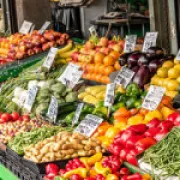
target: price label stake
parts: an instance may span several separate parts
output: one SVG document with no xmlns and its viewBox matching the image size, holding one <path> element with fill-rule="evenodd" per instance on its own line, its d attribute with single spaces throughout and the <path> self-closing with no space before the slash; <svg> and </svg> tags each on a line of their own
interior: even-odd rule
<svg viewBox="0 0 180 180">
<path fill-rule="evenodd" d="M 56 48 L 52 47 L 49 52 L 46 59 L 45 60 L 42 66 L 47 68 L 49 71 L 52 66 L 56 55 L 58 50 L 58 48 Z"/>
<path fill-rule="evenodd" d="M 176 57 L 176 60 L 180 61 L 180 50 L 179 50 Z"/>
<path fill-rule="evenodd" d="M 122 85 L 125 89 L 127 86 L 131 81 L 135 73 L 136 72 L 134 72 L 128 68 L 124 67 L 123 67 L 118 74 L 115 79 L 114 82 L 115 83 L 119 85 Z"/>
<path fill-rule="evenodd" d="M 99 126 L 102 123 L 103 119 L 99 117 L 94 115 L 88 114 L 82 122 L 81 120 L 81 122 L 78 126 L 74 131 L 75 132 L 77 132 L 86 136 L 89 137 L 92 135 Z"/>
<path fill-rule="evenodd" d="M 75 112 L 75 114 L 72 121 L 72 126 L 73 126 L 78 123 L 79 118 L 82 110 L 84 106 L 84 103 L 79 103 Z"/>
<path fill-rule="evenodd" d="M 43 34 L 46 29 L 50 26 L 51 22 L 50 21 L 46 21 L 43 25 L 39 31 L 39 34 Z"/>
<path fill-rule="evenodd" d="M 33 25 L 33 23 L 25 20 L 22 25 L 19 31 L 19 33 L 24 34 L 26 34 L 30 32 L 31 28 Z"/>
<path fill-rule="evenodd" d="M 91 26 L 89 29 L 90 35 L 93 35 L 98 36 L 95 26 Z"/>
<path fill-rule="evenodd" d="M 80 66 L 74 65 L 76 64 L 69 63 L 69 64 L 66 69 L 63 73 L 58 79 L 61 83 L 62 81 L 62 84 L 66 85 L 71 88 L 75 88 L 73 87 L 78 83 L 84 72 L 81 70 Z"/>
<path fill-rule="evenodd" d="M 108 84 L 106 88 L 106 94 L 104 102 L 104 106 L 106 107 L 110 107 L 114 104 L 114 100 L 115 92 L 116 84 L 114 83 L 110 83 L 112 84 Z"/>
<path fill-rule="evenodd" d="M 146 96 L 143 102 L 142 107 L 143 108 L 150 110 L 155 110 L 158 106 L 160 103 L 165 92 L 165 88 L 158 86 L 151 85 L 147 95 Z"/>
<path fill-rule="evenodd" d="M 125 45 L 124 52 L 126 53 L 133 52 L 135 48 L 137 37 L 137 35 L 128 35 L 127 37 L 126 35 Z"/>
<path fill-rule="evenodd" d="M 143 47 L 143 52 L 147 52 L 147 50 L 151 47 L 152 47 L 156 46 L 156 42 L 158 34 L 158 32 L 150 32 L 146 33 L 146 34 Z"/>
<path fill-rule="evenodd" d="M 58 103 L 57 99 L 53 96 L 52 95 L 51 99 L 47 114 L 47 116 L 51 121 L 55 123 L 57 118 L 58 112 Z"/>
<path fill-rule="evenodd" d="M 31 86 L 28 90 L 28 95 L 26 99 L 24 104 L 24 108 L 28 110 L 30 113 L 32 108 L 32 107 L 35 101 L 36 96 L 38 91 L 38 88 L 35 86 Z"/>
</svg>

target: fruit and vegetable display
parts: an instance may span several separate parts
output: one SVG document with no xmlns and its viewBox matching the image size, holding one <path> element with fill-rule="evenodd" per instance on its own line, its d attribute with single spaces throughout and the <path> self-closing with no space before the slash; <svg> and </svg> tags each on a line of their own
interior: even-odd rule
<svg viewBox="0 0 180 180">
<path fill-rule="evenodd" d="M 2 65 L 16 60 L 20 60 L 29 56 L 31 56 L 47 50 L 51 48 L 51 47 L 62 46 L 66 44 L 69 40 L 69 35 L 64 33 L 64 34 L 57 32 L 53 30 L 47 30 L 42 34 L 41 34 L 37 31 L 35 30 L 30 34 L 23 35 L 19 33 L 16 33 L 8 37 L 1 37 L 0 40 L 0 57 L 1 57 L 0 61 L 0 65 Z"/>
</svg>

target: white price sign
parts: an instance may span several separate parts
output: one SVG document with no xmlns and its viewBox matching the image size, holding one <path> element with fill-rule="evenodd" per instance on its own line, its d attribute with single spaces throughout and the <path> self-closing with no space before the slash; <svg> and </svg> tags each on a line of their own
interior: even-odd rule
<svg viewBox="0 0 180 180">
<path fill-rule="evenodd" d="M 84 106 L 84 103 L 79 103 L 75 112 L 75 114 L 73 118 L 72 125 L 73 126 L 78 123 L 79 118 L 82 110 Z"/>
<path fill-rule="evenodd" d="M 39 31 L 39 34 L 43 34 L 46 29 L 48 28 L 51 23 L 50 21 L 46 21 L 43 25 Z"/>
<path fill-rule="evenodd" d="M 23 107 L 27 97 L 27 94 L 23 94 L 23 92 L 21 96 L 20 94 L 19 101 L 18 102 L 20 107 Z"/>
<path fill-rule="evenodd" d="M 61 83 L 62 81 L 62 84 L 66 85 L 71 88 L 75 88 L 73 87 L 78 83 L 84 72 L 81 70 L 80 66 L 74 65 L 76 64 L 69 63 L 69 64 L 66 69 L 63 73 L 58 79 Z"/>
<path fill-rule="evenodd" d="M 126 35 L 125 45 L 124 52 L 127 53 L 134 51 L 136 43 L 137 37 L 137 35 L 128 35 L 127 37 Z"/>
<path fill-rule="evenodd" d="M 26 99 L 24 104 L 24 108 L 26 109 L 30 112 L 35 101 L 35 100 L 38 90 L 39 89 L 35 86 L 31 86 L 28 90 L 28 95 Z"/>
<path fill-rule="evenodd" d="M 180 61 L 180 50 L 179 50 L 176 57 L 176 60 Z"/>
<path fill-rule="evenodd" d="M 81 133 L 82 134 L 88 137 L 90 137 L 95 131 L 99 126 L 102 123 L 103 119 L 99 117 L 94 115 L 88 114 L 82 122 L 81 120 L 81 122 L 78 126 L 74 131 L 75 132 Z"/>
<path fill-rule="evenodd" d="M 155 110 L 157 108 L 161 101 L 166 89 L 162 87 L 158 86 L 151 85 L 147 95 L 146 96 L 143 102 L 142 107 L 143 108 L 150 110 Z"/>
<path fill-rule="evenodd" d="M 58 48 L 56 48 L 52 47 L 49 52 L 46 59 L 43 64 L 42 66 L 48 68 L 49 71 L 52 66 L 56 55 L 58 50 Z"/>
<path fill-rule="evenodd" d="M 115 92 L 116 84 L 114 83 L 110 83 L 112 84 L 108 84 L 106 88 L 106 94 L 104 102 L 104 106 L 109 107 L 113 105 L 114 101 Z"/>
<path fill-rule="evenodd" d="M 57 99 L 53 96 L 52 95 L 51 99 L 47 114 L 47 117 L 55 123 L 57 118 L 58 112 L 58 103 Z"/>
<path fill-rule="evenodd" d="M 136 72 L 134 72 L 128 68 L 124 67 L 120 70 L 120 71 L 116 77 L 114 81 L 114 83 L 121 85 L 125 88 L 127 87 L 127 86 L 131 81 L 135 73 Z"/>
<path fill-rule="evenodd" d="M 24 34 L 25 34 L 29 33 L 33 25 L 33 23 L 25 20 L 22 25 L 19 31 L 19 33 Z"/>
<path fill-rule="evenodd" d="M 146 34 L 143 47 L 143 52 L 147 52 L 147 50 L 151 47 L 152 47 L 156 46 L 156 42 L 158 34 L 158 32 L 150 32 L 146 33 Z"/>
<path fill-rule="evenodd" d="M 95 26 L 91 26 L 89 29 L 90 35 L 93 35 L 98 36 Z"/>
</svg>

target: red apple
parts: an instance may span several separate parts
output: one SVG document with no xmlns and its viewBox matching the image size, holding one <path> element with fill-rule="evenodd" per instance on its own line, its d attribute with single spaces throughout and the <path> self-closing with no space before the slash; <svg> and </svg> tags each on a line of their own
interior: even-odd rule
<svg viewBox="0 0 180 180">
<path fill-rule="evenodd" d="M 60 46 L 65 44 L 65 40 L 61 39 L 57 39 L 59 40 L 56 40 L 57 45 L 59 45 Z"/>
<path fill-rule="evenodd" d="M 19 52 L 16 53 L 16 59 L 20 59 L 19 60 L 24 58 L 24 53 L 19 51 Z"/>
<path fill-rule="evenodd" d="M 34 47 L 33 50 L 37 55 L 39 53 L 42 52 L 42 49 L 38 47 Z"/>
<path fill-rule="evenodd" d="M 120 53 L 124 50 L 122 48 L 119 44 L 115 44 L 112 49 L 117 52 Z"/>
<path fill-rule="evenodd" d="M 42 45 L 42 50 L 45 51 L 49 49 L 50 47 L 48 43 L 46 43 Z"/>
<path fill-rule="evenodd" d="M 85 45 L 85 48 L 89 50 L 90 49 L 94 49 L 95 46 L 92 42 L 88 41 L 87 41 Z"/>
<path fill-rule="evenodd" d="M 49 46 L 52 47 L 55 45 L 55 41 L 50 41 L 52 42 L 48 42 Z"/>
<path fill-rule="evenodd" d="M 47 42 L 47 40 L 43 37 L 41 37 L 40 42 L 43 44 Z"/>
<path fill-rule="evenodd" d="M 99 45 L 103 47 L 107 47 L 108 45 L 108 39 L 106 37 L 102 37 L 100 40 Z"/>
<path fill-rule="evenodd" d="M 28 49 L 27 54 L 30 56 L 35 54 L 36 53 L 32 50 L 34 49 Z"/>
<path fill-rule="evenodd" d="M 78 60 L 79 52 L 74 52 L 71 56 L 72 60 L 76 62 L 78 62 Z"/>
</svg>

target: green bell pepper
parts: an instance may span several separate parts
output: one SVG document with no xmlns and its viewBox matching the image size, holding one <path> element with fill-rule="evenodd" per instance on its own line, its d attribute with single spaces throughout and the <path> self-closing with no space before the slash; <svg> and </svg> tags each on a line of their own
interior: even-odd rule
<svg viewBox="0 0 180 180">
<path fill-rule="evenodd" d="M 130 109 L 135 108 L 135 103 L 138 101 L 136 97 L 134 96 L 131 97 L 127 100 L 126 105 L 127 109 Z"/>
<path fill-rule="evenodd" d="M 115 105 L 119 100 L 119 99 L 122 94 L 121 92 L 117 92 L 115 95 L 114 101 Z"/>
<path fill-rule="evenodd" d="M 142 102 L 143 101 L 139 100 L 137 101 L 136 101 L 134 105 L 136 109 L 137 108 L 140 108 L 142 104 Z"/>
<path fill-rule="evenodd" d="M 66 116 L 65 121 L 67 125 L 71 125 L 72 123 L 73 117 L 74 119 L 75 112 L 74 112 L 70 113 L 70 114 Z"/>
<path fill-rule="evenodd" d="M 120 102 L 111 107 L 111 112 L 113 112 L 113 113 L 119 109 L 119 108 L 124 107 L 125 107 L 125 103 L 124 102 Z"/>
<path fill-rule="evenodd" d="M 118 102 L 126 103 L 127 99 L 128 101 L 128 96 L 125 95 L 127 94 L 123 94 L 119 97 Z"/>
<path fill-rule="evenodd" d="M 129 85 L 128 85 L 126 89 L 126 95 L 129 96 L 139 96 L 142 92 L 142 91 L 138 86 L 137 84 L 133 83 Z"/>
</svg>

